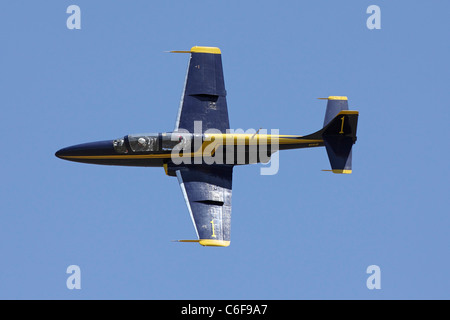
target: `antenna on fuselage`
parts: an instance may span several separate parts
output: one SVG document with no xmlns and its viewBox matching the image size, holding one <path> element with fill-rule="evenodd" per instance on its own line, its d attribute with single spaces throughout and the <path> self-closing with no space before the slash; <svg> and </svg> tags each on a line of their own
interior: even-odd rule
<svg viewBox="0 0 450 320">
<path fill-rule="evenodd" d="M 258 129 L 252 137 L 252 140 L 257 133 L 258 135 L 258 133 L 262 128 L 262 127 Z"/>
</svg>

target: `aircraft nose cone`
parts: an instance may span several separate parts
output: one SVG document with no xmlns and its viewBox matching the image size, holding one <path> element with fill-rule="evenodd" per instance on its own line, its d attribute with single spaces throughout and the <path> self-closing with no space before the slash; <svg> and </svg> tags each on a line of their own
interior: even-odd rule
<svg viewBox="0 0 450 320">
<path fill-rule="evenodd" d="M 63 148 L 59 150 L 55 153 L 55 156 L 59 158 L 63 158 L 63 157 L 68 155 L 69 153 L 67 151 L 68 148 Z"/>
<path fill-rule="evenodd" d="M 75 145 L 60 149 L 55 154 L 56 157 L 67 160 L 73 160 L 86 158 L 107 155 L 111 155 L 116 154 L 113 147 L 112 140 L 106 140 L 104 141 L 100 141 L 94 142 Z"/>
</svg>

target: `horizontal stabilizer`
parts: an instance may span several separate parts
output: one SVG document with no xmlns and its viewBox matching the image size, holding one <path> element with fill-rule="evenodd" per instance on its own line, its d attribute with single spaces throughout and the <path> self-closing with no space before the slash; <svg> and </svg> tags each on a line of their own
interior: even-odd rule
<svg viewBox="0 0 450 320">
<path fill-rule="evenodd" d="M 331 166 L 331 170 L 322 170 L 340 174 L 348 174 L 352 173 L 352 147 L 357 139 L 356 135 L 359 112 L 354 110 L 348 110 L 348 99 L 344 96 L 331 96 L 327 98 L 318 98 L 328 100 L 326 114 L 325 113 L 324 125 L 322 129 L 312 134 L 303 137 L 304 139 L 323 140 Z"/>
<path fill-rule="evenodd" d="M 356 135 L 358 115 L 359 115 L 358 111 L 344 110 L 338 113 L 326 126 L 323 130 L 322 135 L 332 170 L 333 173 L 342 174 L 348 174 L 352 173 L 352 147 L 356 140 Z"/>
</svg>

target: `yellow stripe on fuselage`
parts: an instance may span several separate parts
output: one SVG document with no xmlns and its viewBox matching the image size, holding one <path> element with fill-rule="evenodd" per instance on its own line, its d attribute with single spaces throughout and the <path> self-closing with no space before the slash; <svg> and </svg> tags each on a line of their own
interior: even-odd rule
<svg viewBox="0 0 450 320">
<path fill-rule="evenodd" d="M 110 155 L 88 156 L 62 156 L 62 158 L 69 159 L 106 159 L 150 159 L 148 158 L 161 159 L 170 158 L 171 153 L 169 152 L 170 153 L 160 154 L 139 154 L 134 155 L 132 154 L 114 155 Z"/>
<path fill-rule="evenodd" d="M 232 145 L 236 146 L 243 145 L 263 144 L 267 143 L 267 145 L 278 144 L 289 144 L 298 145 L 312 143 L 316 143 L 323 142 L 323 140 L 315 139 L 302 139 L 302 136 L 294 135 L 279 135 L 257 134 L 205 134 L 205 140 L 204 144 L 209 142 L 213 142 L 220 143 L 221 140 L 223 145 Z"/>
</svg>

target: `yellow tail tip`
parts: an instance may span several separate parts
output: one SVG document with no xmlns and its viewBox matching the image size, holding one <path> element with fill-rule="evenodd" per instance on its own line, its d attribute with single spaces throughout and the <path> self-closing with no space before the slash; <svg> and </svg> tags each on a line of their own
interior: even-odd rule
<svg viewBox="0 0 450 320">
<path fill-rule="evenodd" d="M 352 172 L 352 170 L 347 170 L 337 169 L 334 169 L 330 170 L 321 170 L 327 172 L 332 172 L 336 174 L 351 174 Z"/>
</svg>

